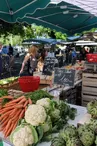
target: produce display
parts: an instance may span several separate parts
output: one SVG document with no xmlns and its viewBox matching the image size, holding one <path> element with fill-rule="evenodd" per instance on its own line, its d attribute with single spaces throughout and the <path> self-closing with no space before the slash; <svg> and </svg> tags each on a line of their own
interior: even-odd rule
<svg viewBox="0 0 97 146">
<path fill-rule="evenodd" d="M 60 129 L 62 129 L 69 119 L 75 119 L 76 109 L 72 108 L 66 103 L 62 101 L 57 102 L 49 99 L 50 98 L 42 98 L 38 100 L 37 99 L 36 104 L 33 104 L 33 99 L 32 101 L 32 105 L 28 105 L 28 107 L 25 111 L 24 118 L 21 120 L 20 121 L 15 129 L 12 129 L 12 132 L 10 136 L 10 140 L 13 144 L 15 146 L 20 146 L 18 145 L 25 146 L 33 146 L 38 143 L 42 141 L 50 141 L 52 138 L 52 134 L 56 132 L 59 132 Z M 30 98 L 29 98 L 30 100 L 32 99 Z M 13 106 L 16 107 L 16 106 L 17 105 Z M 10 103 L 6 104 L 7 105 Z M 16 100 L 18 100 L 17 98 Z"/>
<path fill-rule="evenodd" d="M 36 90 L 36 91 L 29 93 L 26 94 L 26 97 L 31 99 L 32 101 L 33 99 L 33 103 L 36 103 L 37 100 L 44 98 L 48 98 L 52 99 L 54 97 L 47 92 L 42 90 Z"/>
<path fill-rule="evenodd" d="M 97 100 L 94 100 L 90 102 L 87 104 L 87 108 L 89 115 L 90 113 L 93 118 L 97 118 Z"/>
<path fill-rule="evenodd" d="M 79 61 L 74 65 L 73 66 L 71 65 L 65 66 L 66 69 L 73 69 L 80 70 L 84 69 L 84 62 L 79 62 Z"/>
<path fill-rule="evenodd" d="M 18 79 L 18 77 L 12 77 L 8 78 L 0 80 L 0 85 L 5 85 L 10 83 Z"/>
<path fill-rule="evenodd" d="M 79 127 L 72 126 L 74 125 L 68 125 L 70 124 L 65 125 L 63 129 L 59 131 L 58 137 L 55 137 L 52 139 L 51 146 L 97 146 L 97 118 L 96 120 L 97 116 L 97 101 L 95 100 L 90 102 L 89 102 L 87 106 L 88 113 L 92 114 L 91 115 L 91 117 L 90 121 L 87 122 L 89 123 L 85 123 L 82 125 L 77 126 Z"/>
<path fill-rule="evenodd" d="M 11 96 L 2 96 L 4 97 L 0 98 L 0 102 L 2 103 L 3 98 L 4 99 L 6 99 L 11 100 L 3 106 L 1 105 L 0 114 L 1 115 L 0 118 L 1 124 L 1 128 L 0 130 L 3 131 L 3 132 L 5 136 L 5 137 L 9 136 L 11 132 L 15 129 L 20 119 L 23 118 L 28 104 L 32 104 L 32 102 L 30 98 L 28 99 L 25 98 L 25 96 L 22 96 L 16 99 L 15 99 Z"/>
<path fill-rule="evenodd" d="M 0 89 L 0 97 L 8 95 L 8 91 L 4 89 Z"/>
</svg>

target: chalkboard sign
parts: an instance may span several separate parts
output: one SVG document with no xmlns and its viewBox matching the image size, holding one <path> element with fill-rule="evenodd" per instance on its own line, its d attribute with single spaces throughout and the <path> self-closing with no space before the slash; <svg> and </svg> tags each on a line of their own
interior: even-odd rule
<svg viewBox="0 0 97 146">
<path fill-rule="evenodd" d="M 55 68 L 54 75 L 54 84 L 64 85 L 65 86 L 69 86 L 73 87 L 74 86 L 75 74 L 75 70 L 71 70 L 73 69 L 69 70 L 62 68 Z"/>
<path fill-rule="evenodd" d="M 51 76 L 52 74 L 53 69 L 54 71 L 55 60 L 54 56 L 53 58 L 51 57 L 46 57 L 45 61 L 44 62 L 43 73 L 44 75 L 48 75 Z"/>
</svg>

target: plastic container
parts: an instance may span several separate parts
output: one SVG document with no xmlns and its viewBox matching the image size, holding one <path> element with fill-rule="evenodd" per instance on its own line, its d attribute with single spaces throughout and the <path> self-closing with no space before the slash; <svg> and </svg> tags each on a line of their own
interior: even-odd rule
<svg viewBox="0 0 97 146">
<path fill-rule="evenodd" d="M 97 54 L 87 54 L 86 57 L 88 62 L 93 63 L 97 63 Z"/>
<path fill-rule="evenodd" d="M 39 76 L 25 76 L 21 77 L 18 79 L 20 87 L 23 92 L 31 92 L 37 90 L 39 88 L 40 78 Z"/>
</svg>

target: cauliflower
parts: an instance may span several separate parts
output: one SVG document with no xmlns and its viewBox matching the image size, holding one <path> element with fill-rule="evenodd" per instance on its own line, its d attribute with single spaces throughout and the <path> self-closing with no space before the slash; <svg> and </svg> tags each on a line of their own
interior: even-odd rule
<svg viewBox="0 0 97 146">
<path fill-rule="evenodd" d="M 33 126 L 37 126 L 45 122 L 46 118 L 47 117 L 46 112 L 44 108 L 45 107 L 40 106 L 42 105 L 38 105 L 32 104 L 34 105 L 30 105 L 26 111 L 25 114 L 25 121 Z"/>
<path fill-rule="evenodd" d="M 13 146 L 27 146 L 37 142 L 38 140 L 38 136 L 36 130 L 35 131 L 34 127 L 26 125 L 20 125 L 22 126 L 18 126 L 15 130 L 15 132 L 14 130 L 10 137 L 10 141 L 15 145 Z"/>
<path fill-rule="evenodd" d="M 50 99 L 48 98 L 43 98 L 39 100 L 35 103 L 38 105 L 40 105 L 46 108 L 49 108 L 50 106 Z"/>
</svg>

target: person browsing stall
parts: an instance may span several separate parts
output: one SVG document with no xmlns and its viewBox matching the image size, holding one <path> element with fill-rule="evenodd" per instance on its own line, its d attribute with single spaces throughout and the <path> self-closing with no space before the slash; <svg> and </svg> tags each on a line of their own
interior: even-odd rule
<svg viewBox="0 0 97 146">
<path fill-rule="evenodd" d="M 20 72 L 20 76 L 24 76 L 27 75 L 28 76 L 32 76 L 34 71 L 36 70 L 37 64 L 36 53 L 37 55 L 37 47 L 35 46 L 31 46 L 33 47 L 30 47 L 28 52 L 25 57 L 23 62 L 22 65 Z M 27 63 L 27 72 L 24 71 L 24 68 Z"/>
</svg>

